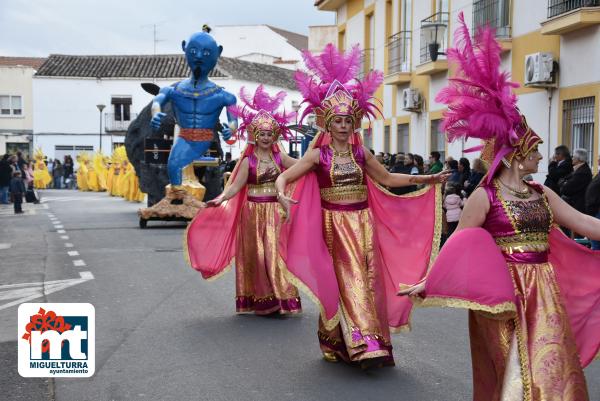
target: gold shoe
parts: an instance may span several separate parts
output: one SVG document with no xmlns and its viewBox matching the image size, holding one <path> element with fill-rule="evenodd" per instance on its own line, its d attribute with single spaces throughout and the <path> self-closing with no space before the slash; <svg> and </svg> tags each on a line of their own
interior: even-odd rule
<svg viewBox="0 0 600 401">
<path fill-rule="evenodd" d="M 336 363 L 339 362 L 339 358 L 338 357 L 334 352 L 326 351 L 324 352 L 323 353 L 323 359 L 328 362 L 332 363 Z"/>
</svg>

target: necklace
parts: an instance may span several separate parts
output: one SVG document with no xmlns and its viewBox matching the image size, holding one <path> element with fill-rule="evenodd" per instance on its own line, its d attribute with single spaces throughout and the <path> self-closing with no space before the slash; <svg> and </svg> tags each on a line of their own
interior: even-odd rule
<svg viewBox="0 0 600 401">
<path fill-rule="evenodd" d="M 529 187 L 526 187 L 524 190 L 520 189 L 516 189 L 509 186 L 502 181 L 502 180 L 498 179 L 502 186 L 510 192 L 510 194 L 520 199 L 527 199 L 531 197 L 531 193 Z"/>
<path fill-rule="evenodd" d="M 338 151 L 332 144 L 331 147 L 334 153 L 335 158 L 336 157 L 346 157 L 350 156 L 351 152 L 351 149 L 349 149 L 345 151 Z"/>
<path fill-rule="evenodd" d="M 257 153 L 255 153 L 256 156 L 259 161 L 259 162 L 264 163 L 269 163 L 271 162 L 271 158 L 269 154 L 267 157 L 268 158 L 262 158 L 265 156 L 262 156 Z"/>
</svg>

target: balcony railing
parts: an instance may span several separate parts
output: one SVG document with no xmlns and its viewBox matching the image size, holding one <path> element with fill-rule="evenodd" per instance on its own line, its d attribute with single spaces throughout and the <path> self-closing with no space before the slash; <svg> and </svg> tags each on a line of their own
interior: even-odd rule
<svg viewBox="0 0 600 401">
<path fill-rule="evenodd" d="M 410 53 L 411 31 L 401 31 L 389 37 L 388 42 L 388 73 L 391 74 L 403 72 L 410 72 L 411 68 Z"/>
<path fill-rule="evenodd" d="M 362 51 L 361 62 L 361 71 L 359 75 L 360 80 L 365 77 L 370 71 L 374 69 L 374 48 L 367 48 Z"/>
<path fill-rule="evenodd" d="M 105 113 L 105 131 L 110 132 L 114 132 L 127 131 L 128 128 L 131 122 L 137 117 L 137 113 L 129 113 L 129 120 L 124 120 L 122 115 L 116 115 L 116 117 L 114 113 Z"/>
<path fill-rule="evenodd" d="M 591 7 L 600 6 L 600 0 L 548 0 L 548 19 L 583 7 Z"/>
<path fill-rule="evenodd" d="M 511 37 L 510 17 L 510 0 L 478 0 L 473 3 L 473 34 L 480 27 L 490 26 L 496 30 L 496 37 L 503 39 L 507 39 Z"/>
<path fill-rule="evenodd" d="M 428 24 L 435 23 L 442 23 L 448 25 L 449 13 L 445 12 L 439 12 L 421 21 L 420 52 L 420 63 L 423 64 L 431 61 L 431 56 L 429 50 L 429 45 L 430 43 L 427 38 L 423 26 Z M 439 45 L 438 52 L 445 52 L 447 47 L 447 31 L 444 31 L 443 35 L 439 39 Z"/>
</svg>

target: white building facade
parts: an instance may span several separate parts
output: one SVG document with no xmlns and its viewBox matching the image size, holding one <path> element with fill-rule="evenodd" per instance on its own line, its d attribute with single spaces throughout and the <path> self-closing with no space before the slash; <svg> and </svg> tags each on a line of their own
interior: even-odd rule
<svg viewBox="0 0 600 401">
<path fill-rule="evenodd" d="M 14 154 L 20 150 L 25 156 L 32 154 L 33 115 L 32 77 L 45 59 L 39 58 L 0 57 L 0 155 L 7 153 Z"/>
<path fill-rule="evenodd" d="M 128 126 L 152 100 L 153 96 L 142 89 L 141 83 L 152 82 L 161 87 L 168 86 L 187 77 L 189 70 L 182 55 L 132 56 L 74 56 L 52 55 L 33 79 L 33 98 L 35 113 L 33 128 L 34 147 L 40 147 L 49 158 L 62 158 L 68 154 L 74 157 L 81 151 L 94 152 L 102 149 L 103 153 L 110 154 L 115 146 L 123 143 Z M 242 86 L 253 92 L 261 82 L 271 94 L 285 89 L 288 94 L 285 104 L 286 110 L 291 110 L 299 105 L 302 99 L 298 91 L 294 90 L 293 72 L 283 68 L 231 59 L 222 58 L 209 79 L 237 96 Z M 244 145 L 239 142 L 233 145 L 222 144 L 225 151 L 231 151 L 235 158 Z M 220 120 L 226 122 L 226 116 L 224 111 Z M 101 113 L 97 105 L 105 105 Z"/>
<path fill-rule="evenodd" d="M 383 118 L 373 122 L 373 136 L 365 141 L 377 152 L 412 152 L 427 157 L 431 151 L 441 151 L 445 156 L 475 158 L 477 154 L 465 154 L 462 150 L 475 144 L 446 143 L 445 134 L 438 129 L 445 106 L 435 102 L 435 95 L 448 83 L 449 67 L 444 55 L 439 55 L 436 61 L 432 61 L 429 43 L 438 43 L 440 53 L 451 43 L 459 12 L 463 12 L 469 28 L 486 23 L 494 26 L 503 48 L 502 65 L 521 86 L 515 91 L 519 96 L 519 108 L 527 118 L 529 124 L 546 142 L 540 149 L 544 157 L 536 179 L 543 180 L 547 170 L 547 162 L 558 145 L 563 144 L 571 148 L 586 148 L 590 154 L 589 162 L 597 172 L 600 147 L 599 125 L 600 92 L 600 2 L 595 0 L 361 0 L 317 0 L 315 4 L 319 9 L 337 12 L 338 47 L 347 48 L 358 42 L 364 50 L 364 71 L 374 68 L 384 71 L 385 81 L 376 95 L 383 103 Z M 536 71 L 543 72 L 544 68 L 536 70 L 534 59 L 526 69 L 527 55 L 546 52 L 554 62 L 554 82 L 547 77 L 532 86 L 526 86 L 526 75 Z M 437 22 L 439 31 L 435 41 L 433 30 L 423 29 Z"/>
<path fill-rule="evenodd" d="M 211 32 L 218 44 L 223 46 L 222 56 L 260 63 L 276 65 L 288 69 L 295 69 L 302 64 L 301 50 L 308 48 L 308 37 L 303 35 L 267 25 L 234 25 L 230 26 L 215 26 Z"/>
</svg>

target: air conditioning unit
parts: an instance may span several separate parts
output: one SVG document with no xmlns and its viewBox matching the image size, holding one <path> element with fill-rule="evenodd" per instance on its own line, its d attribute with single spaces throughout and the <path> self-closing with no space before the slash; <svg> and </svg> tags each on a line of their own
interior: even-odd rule
<svg viewBox="0 0 600 401">
<path fill-rule="evenodd" d="M 525 86 L 536 87 L 555 87 L 557 84 L 558 63 L 554 59 L 552 53 L 546 52 L 538 52 L 526 56 L 525 61 L 525 75 L 524 80 Z"/>
<path fill-rule="evenodd" d="M 421 96 L 418 90 L 413 88 L 408 88 L 403 90 L 402 101 L 402 109 L 408 111 L 421 111 L 421 107 L 422 101 Z"/>
</svg>

